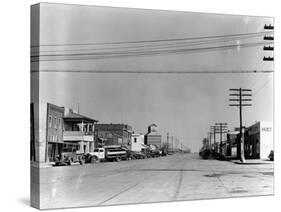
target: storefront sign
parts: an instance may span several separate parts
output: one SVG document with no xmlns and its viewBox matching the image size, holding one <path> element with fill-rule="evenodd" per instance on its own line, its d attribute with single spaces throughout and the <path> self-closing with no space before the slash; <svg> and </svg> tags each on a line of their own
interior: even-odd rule
<svg viewBox="0 0 281 212">
<path fill-rule="evenodd" d="M 272 128 L 270 127 L 263 127 L 262 130 L 264 132 L 271 132 L 272 130 Z"/>
</svg>

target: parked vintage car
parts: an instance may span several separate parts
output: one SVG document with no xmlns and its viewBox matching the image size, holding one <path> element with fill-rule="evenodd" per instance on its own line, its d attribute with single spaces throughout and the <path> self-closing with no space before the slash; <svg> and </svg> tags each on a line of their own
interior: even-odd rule
<svg viewBox="0 0 281 212">
<path fill-rule="evenodd" d="M 161 156 L 167 156 L 168 152 L 166 149 L 163 149 L 161 152 Z"/>
<path fill-rule="evenodd" d="M 56 166 L 71 165 L 71 163 L 80 163 L 82 166 L 85 162 L 85 157 L 84 153 L 78 151 L 79 147 L 79 145 L 78 144 L 68 143 L 64 143 L 61 153 L 57 155 L 55 162 L 55 164 Z"/>
<path fill-rule="evenodd" d="M 210 159 L 213 155 L 212 151 L 209 149 L 204 149 L 200 150 L 199 154 L 202 159 Z"/>
<path fill-rule="evenodd" d="M 153 158 L 158 157 L 160 157 L 162 155 L 162 151 L 157 149 L 153 150 L 151 150 L 151 153 L 150 153 Z"/>
</svg>

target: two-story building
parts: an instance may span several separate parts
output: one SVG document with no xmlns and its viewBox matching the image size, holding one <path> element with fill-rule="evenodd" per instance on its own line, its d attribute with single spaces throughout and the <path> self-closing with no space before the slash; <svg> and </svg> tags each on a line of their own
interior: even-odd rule
<svg viewBox="0 0 281 212">
<path fill-rule="evenodd" d="M 96 124 L 95 127 L 95 143 L 97 147 L 101 147 L 111 145 L 118 145 L 125 146 L 129 148 L 130 148 L 132 135 L 132 128 L 130 125 L 124 124 Z"/>
<path fill-rule="evenodd" d="M 45 103 L 41 102 L 39 103 L 31 103 L 31 147 L 31 161 L 41 165 L 54 161 L 56 156 L 61 153 L 63 145 L 63 133 L 64 123 L 63 125 L 64 108 L 50 103 Z"/>
<path fill-rule="evenodd" d="M 48 121 L 46 129 L 48 147 L 47 154 L 47 161 L 50 162 L 54 162 L 57 155 L 61 153 L 63 145 L 63 131 L 64 125 L 63 121 L 64 111 L 64 107 L 60 107 L 50 103 L 47 103 L 47 113 Z"/>
<path fill-rule="evenodd" d="M 78 152 L 86 153 L 94 150 L 94 126 L 97 121 L 91 118 L 82 115 L 77 113 L 70 109 L 62 107 L 49 103 L 45 103 L 31 103 L 30 109 L 31 132 L 30 139 L 30 156 L 31 162 L 44 166 L 55 161 L 56 156 L 60 154 L 63 150 L 64 144 L 78 144 Z"/>
<path fill-rule="evenodd" d="M 98 121 L 89 117 L 79 114 L 75 112 L 71 109 L 65 108 L 65 111 L 63 119 L 64 120 L 64 124 L 63 141 L 69 143 L 78 144 L 78 148 L 77 152 L 80 153 L 86 153 L 90 152 L 94 150 L 94 133 L 95 125 Z"/>
</svg>

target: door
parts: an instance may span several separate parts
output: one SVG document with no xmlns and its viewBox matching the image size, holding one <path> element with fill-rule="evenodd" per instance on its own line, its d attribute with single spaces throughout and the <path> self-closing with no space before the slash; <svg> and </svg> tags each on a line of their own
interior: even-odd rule
<svg viewBox="0 0 281 212">
<path fill-rule="evenodd" d="M 99 158 L 101 159 L 105 159 L 105 150 L 101 148 L 100 150 L 99 148 Z"/>
</svg>

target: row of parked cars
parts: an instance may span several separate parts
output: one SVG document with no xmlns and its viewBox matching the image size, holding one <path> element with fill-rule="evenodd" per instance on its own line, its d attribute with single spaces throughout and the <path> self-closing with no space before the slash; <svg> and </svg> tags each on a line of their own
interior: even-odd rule
<svg viewBox="0 0 281 212">
<path fill-rule="evenodd" d="M 204 159 L 220 159 L 224 160 L 226 158 L 223 155 L 216 152 L 210 149 L 202 149 L 199 153 L 200 157 Z M 268 158 L 270 161 L 274 161 L 274 152 L 275 151 L 271 150 L 269 156 L 268 154 Z"/>
<path fill-rule="evenodd" d="M 67 165 L 71 165 L 71 163 L 78 163 L 78 161 L 81 165 L 85 163 L 97 163 L 107 161 L 111 161 L 132 160 L 138 159 L 153 158 L 162 156 L 166 156 L 167 154 L 166 152 L 158 149 L 143 149 L 143 150 L 139 152 L 130 150 L 125 147 L 115 145 L 113 146 L 107 146 L 99 148 L 94 149 L 94 151 L 86 154 L 82 153 L 79 153 L 76 148 L 72 148 L 64 149 L 57 157 L 55 163 L 56 166 Z"/>
</svg>

